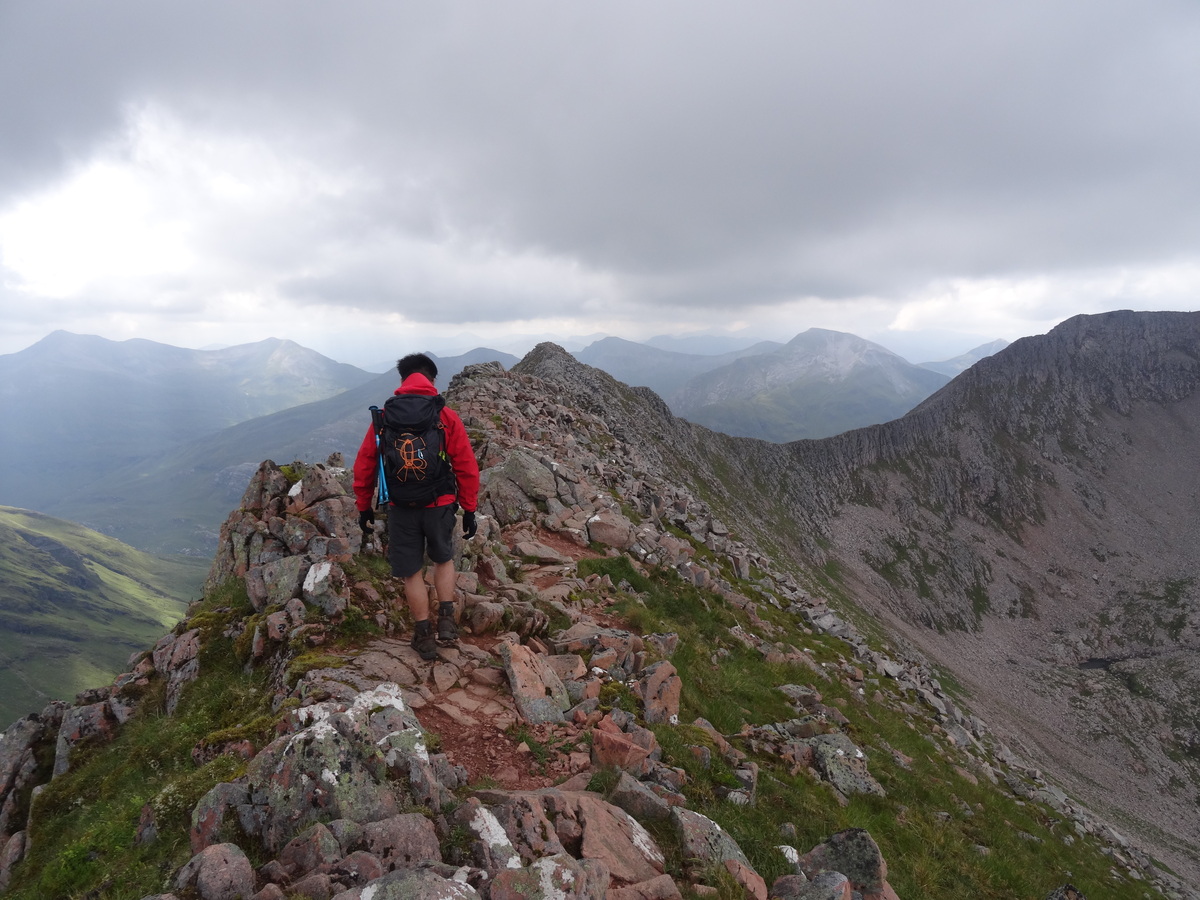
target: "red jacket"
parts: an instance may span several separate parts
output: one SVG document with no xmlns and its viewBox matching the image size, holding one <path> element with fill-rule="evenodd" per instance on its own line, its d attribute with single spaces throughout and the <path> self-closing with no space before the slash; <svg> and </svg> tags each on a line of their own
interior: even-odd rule
<svg viewBox="0 0 1200 900">
<path fill-rule="evenodd" d="M 445 431 L 445 449 L 450 459 L 455 476 L 457 494 L 447 494 L 436 498 L 429 506 L 444 506 L 456 501 L 464 511 L 476 511 L 480 479 L 477 461 L 464 426 L 458 414 L 447 407 L 440 412 Z M 354 489 L 357 508 L 361 511 L 372 509 L 378 476 L 378 451 L 373 427 L 369 426 L 354 463 Z M 439 392 L 425 375 L 413 372 L 394 393 L 399 394 L 420 394 L 434 396 Z"/>
</svg>

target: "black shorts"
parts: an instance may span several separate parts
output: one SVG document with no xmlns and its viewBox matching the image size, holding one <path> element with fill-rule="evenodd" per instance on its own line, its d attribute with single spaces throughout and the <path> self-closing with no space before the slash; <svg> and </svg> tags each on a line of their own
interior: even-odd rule
<svg viewBox="0 0 1200 900">
<path fill-rule="evenodd" d="M 443 506 L 411 509 L 392 506 L 388 510 L 388 556 L 393 576 L 407 578 L 420 572 L 423 567 L 426 552 L 433 563 L 443 563 L 452 560 L 454 550 L 453 533 L 456 520 L 457 504 L 451 503 Z"/>
</svg>

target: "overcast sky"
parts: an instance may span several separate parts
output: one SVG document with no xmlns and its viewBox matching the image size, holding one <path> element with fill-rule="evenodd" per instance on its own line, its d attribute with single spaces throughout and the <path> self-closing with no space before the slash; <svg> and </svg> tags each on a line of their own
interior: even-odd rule
<svg viewBox="0 0 1200 900">
<path fill-rule="evenodd" d="M 509 350 L 530 335 L 612 334 L 640 341 L 656 334 L 718 332 L 786 340 L 812 326 L 858 333 L 918 360 L 949 357 L 981 342 L 1043 332 L 1070 315 L 1114 309 L 1200 309 L 1200 3 L 1187 2 L 743 2 L 361 2 L 0 0 L 0 353 L 16 352 L 56 329 L 201 347 L 284 337 L 360 366 L 418 348 L 453 353 L 479 344 Z"/>
</svg>

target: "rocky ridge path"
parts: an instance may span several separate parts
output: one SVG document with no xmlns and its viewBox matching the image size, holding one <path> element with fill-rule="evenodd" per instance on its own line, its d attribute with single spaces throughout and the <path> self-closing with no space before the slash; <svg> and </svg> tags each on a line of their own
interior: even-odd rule
<svg viewBox="0 0 1200 900">
<path fill-rule="evenodd" d="M 716 591 L 747 616 L 732 636 L 764 657 L 807 665 L 813 684 L 779 685 L 796 717 L 723 735 L 699 719 L 707 740 L 693 752 L 719 754 L 737 777 L 723 798 L 734 806 L 755 803 L 759 769 L 735 743 L 777 756 L 829 786 L 831 803 L 854 793 L 882 793 L 865 753 L 838 727 L 860 711 L 825 705 L 816 686 L 832 677 L 865 688 L 886 679 L 900 687 L 907 710 L 962 761 L 964 776 L 1002 781 L 1075 822 L 1078 832 L 1108 838 L 1115 866 L 1185 896 L 1150 866 L 1150 861 L 991 739 L 985 724 L 957 707 L 920 660 L 891 658 L 872 649 L 851 626 L 748 545 L 599 414 L 561 406 L 538 379 L 483 364 L 457 376 L 448 395 L 471 432 L 483 474 L 480 533 L 460 549 L 457 599 L 463 639 L 426 663 L 409 648 L 397 610 L 404 606 L 394 581 L 353 577 L 359 530 L 345 471 L 335 463 L 289 472 L 265 462 L 223 528 L 208 588 L 243 577 L 253 613 L 227 624 L 225 635 L 246 644 L 252 665 L 267 668 L 285 725 L 270 744 L 197 747 L 205 754 L 236 753 L 250 759 L 244 777 L 213 787 L 192 812 L 191 861 L 176 874 L 176 896 L 383 900 L 394 897 L 611 897 L 619 899 L 717 895 L 713 873 L 724 872 L 750 897 L 893 898 L 885 861 L 868 833 L 852 828 L 811 849 L 779 846 L 792 871 L 768 886 L 733 839 L 708 818 L 686 808 L 686 773 L 665 763 L 650 724 L 678 722 L 682 683 L 670 661 L 677 635 L 636 635 L 611 613 L 633 588 L 604 575 L 580 576 L 581 559 L 625 556 L 638 572 L 668 567 L 692 584 Z M 55 772 L 66 772 L 78 743 L 110 735 L 135 712 L 135 687 L 163 678 L 170 711 L 187 683 L 199 677 L 204 627 L 194 615 L 111 685 L 14 724 L 0 746 L 0 888 L 23 856 L 27 831 L 15 817 L 34 786 L 32 759 L 39 740 L 55 742 Z M 831 670 L 795 646 L 778 642 L 758 610 L 764 602 L 786 610 L 807 628 L 839 637 L 845 653 Z M 664 852 L 642 823 L 668 823 L 689 862 L 681 872 L 668 873 Z M 365 615 L 382 635 L 348 650 L 332 649 L 341 622 Z M 272 858 L 254 868 L 232 834 L 250 835 Z M 636 698 L 636 710 L 611 703 L 612 685 Z M 148 806 L 142 833 L 153 832 L 154 810 Z"/>
</svg>

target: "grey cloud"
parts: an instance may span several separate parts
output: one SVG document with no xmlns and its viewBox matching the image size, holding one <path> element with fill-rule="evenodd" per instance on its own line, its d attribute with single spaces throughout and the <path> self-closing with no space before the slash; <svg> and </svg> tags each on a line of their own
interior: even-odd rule
<svg viewBox="0 0 1200 900">
<path fill-rule="evenodd" d="M 1200 133 L 1194 90 L 1200 79 L 1200 10 L 1192 4 L 1042 3 L 693 4 L 296 4 L 277 2 L 166 5 L 148 2 L 5 4 L 0 13 L 0 105 L 6 112 L 0 188 L 11 192 L 48 175 L 117 127 L 128 103 L 154 99 L 211 128 L 260 134 L 332 166 L 361 166 L 376 188 L 306 212 L 316 220 L 277 223 L 274 236 L 256 236 L 249 222 L 233 248 L 212 236 L 213 253 L 243 254 L 265 267 L 307 245 L 336 262 L 336 243 L 363 244 L 393 232 L 435 242 L 449 234 L 576 261 L 587 271 L 610 273 L 624 295 L 675 306 L 776 302 L 801 296 L 897 295 L 938 277 L 983 277 L 1161 260 L 1194 252 L 1200 233 L 1200 179 L 1194 178 Z M 283 276 L 287 292 L 347 304 L 389 303 L 405 295 L 381 261 L 357 260 L 342 270 Z M 486 318 L 545 309 L 549 299 L 521 300 L 499 289 L 481 299 L 450 287 L 439 315 Z"/>
</svg>

